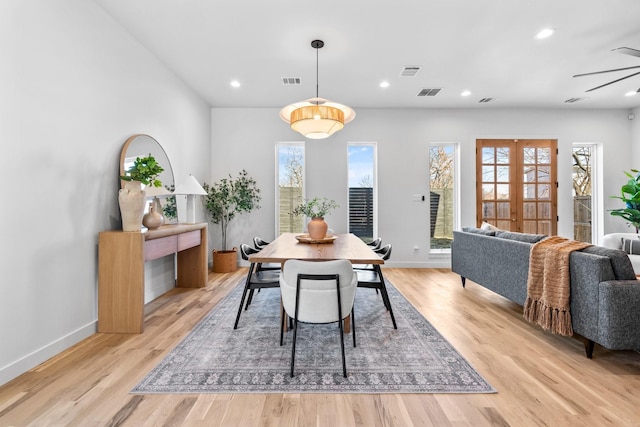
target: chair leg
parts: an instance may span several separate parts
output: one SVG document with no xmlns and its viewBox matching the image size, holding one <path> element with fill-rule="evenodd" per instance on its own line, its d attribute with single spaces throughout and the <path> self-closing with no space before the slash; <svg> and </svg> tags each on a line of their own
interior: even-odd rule
<svg viewBox="0 0 640 427">
<path fill-rule="evenodd" d="M 253 262 L 249 268 L 249 270 L 245 284 L 237 315 L 234 325 L 234 329 L 237 329 L 244 302 L 250 285 L 250 281 L 253 273 L 254 266 Z"/>
<path fill-rule="evenodd" d="M 352 307 L 351 316 L 351 324 L 353 339 L 353 347 L 356 347 L 356 339 L 355 324 L 354 307 Z"/>
<path fill-rule="evenodd" d="M 375 265 L 374 267 L 380 279 L 381 286 L 380 288 L 385 305 L 390 314 L 394 329 L 397 329 L 396 321 L 393 312 L 388 294 L 383 276 L 379 265 Z"/>
<path fill-rule="evenodd" d="M 245 310 L 247 310 L 249 305 L 251 304 L 254 292 L 254 289 L 250 289 L 248 298 L 245 306 Z"/>
<path fill-rule="evenodd" d="M 284 306 L 282 306 L 281 313 L 281 318 L 280 327 L 281 325 L 280 332 L 280 346 L 284 345 L 283 344 L 284 327 L 286 319 L 285 318 L 286 314 L 285 313 Z"/>
<path fill-rule="evenodd" d="M 336 276 L 337 296 L 338 307 L 339 321 L 338 321 L 340 332 L 340 340 L 342 360 L 343 372 L 343 377 L 347 378 L 346 362 L 344 342 L 343 317 L 341 307 L 341 299 L 339 278 Z"/>
<path fill-rule="evenodd" d="M 294 378 L 294 373 L 295 353 L 296 343 L 297 337 L 297 333 L 298 323 L 297 319 L 294 319 L 293 333 L 293 337 L 292 352 L 291 359 L 290 376 Z"/>
<path fill-rule="evenodd" d="M 300 275 L 298 275 L 297 283 L 296 288 L 296 297 L 294 314 L 293 335 L 292 353 L 291 360 L 291 365 L 290 376 L 294 378 L 295 351 L 297 336 L 298 320 L 299 308 L 300 286 Z"/>
</svg>

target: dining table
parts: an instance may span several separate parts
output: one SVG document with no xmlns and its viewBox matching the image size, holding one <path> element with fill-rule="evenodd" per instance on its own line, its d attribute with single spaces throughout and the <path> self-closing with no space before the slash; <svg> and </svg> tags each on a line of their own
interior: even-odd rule
<svg viewBox="0 0 640 427">
<path fill-rule="evenodd" d="M 370 247 L 361 239 L 352 233 L 329 235 L 318 244 L 309 239 L 307 234 L 285 232 L 279 236 L 257 253 L 248 256 L 250 263 L 280 263 L 284 268 L 284 263 L 291 259 L 315 261 L 325 261 L 343 259 L 347 259 L 353 264 L 379 265 L 384 264 L 384 260 Z M 346 317 L 344 325 L 345 333 L 350 331 L 350 318 Z"/>
<path fill-rule="evenodd" d="M 249 263 L 283 263 L 290 259 L 321 261 L 347 259 L 353 264 L 383 264 L 384 260 L 358 237 L 351 233 L 347 233 L 328 236 L 323 243 L 307 243 L 306 234 L 287 232 L 283 233 L 257 253 L 249 256 Z"/>
</svg>

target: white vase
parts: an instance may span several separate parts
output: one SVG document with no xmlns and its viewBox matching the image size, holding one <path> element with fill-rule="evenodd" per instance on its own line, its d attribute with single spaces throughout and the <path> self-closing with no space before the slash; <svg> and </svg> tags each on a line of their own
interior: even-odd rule
<svg viewBox="0 0 640 427">
<path fill-rule="evenodd" d="M 125 181 L 125 186 L 121 190 L 120 188 L 118 197 L 122 221 L 122 227 L 123 231 L 140 231 L 141 229 L 146 197 L 145 192 L 142 188 L 141 183 L 137 181 Z"/>
</svg>

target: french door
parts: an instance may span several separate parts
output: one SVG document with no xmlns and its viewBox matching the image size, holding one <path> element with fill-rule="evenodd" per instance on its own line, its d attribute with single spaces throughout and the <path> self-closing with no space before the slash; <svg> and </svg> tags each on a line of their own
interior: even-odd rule
<svg viewBox="0 0 640 427">
<path fill-rule="evenodd" d="M 555 235 L 557 230 L 557 140 L 493 140 L 477 139 L 476 144 L 476 209 L 478 226 L 483 222 L 490 223 L 503 230 L 540 234 Z"/>
</svg>

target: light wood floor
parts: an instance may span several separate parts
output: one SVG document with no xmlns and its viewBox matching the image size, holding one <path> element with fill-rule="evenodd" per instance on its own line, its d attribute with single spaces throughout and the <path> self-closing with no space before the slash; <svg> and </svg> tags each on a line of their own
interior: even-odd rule
<svg viewBox="0 0 640 427">
<path fill-rule="evenodd" d="M 197 290 L 174 290 L 148 305 L 145 333 L 138 335 L 97 334 L 0 388 L 0 426 L 275 426 L 573 426 L 640 426 L 640 352 L 606 351 L 597 345 L 592 360 L 586 358 L 580 339 L 554 336 L 528 324 L 522 319 L 521 308 L 471 282 L 463 290 L 458 276 L 445 269 L 385 269 L 386 276 L 497 390 L 497 394 L 392 394 L 370 395 L 292 394 L 134 395 L 128 393 L 188 332 L 201 318 L 243 278 L 246 268 L 230 274 L 210 274 L 208 287 Z"/>
</svg>

